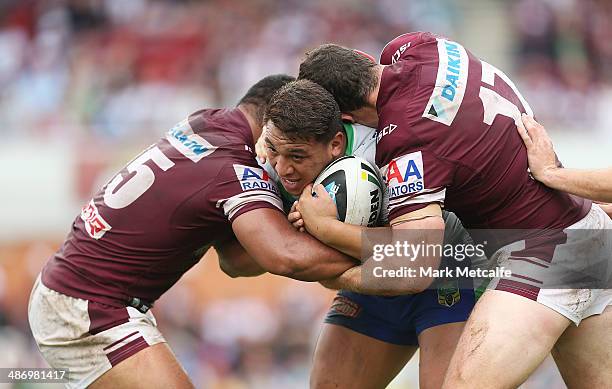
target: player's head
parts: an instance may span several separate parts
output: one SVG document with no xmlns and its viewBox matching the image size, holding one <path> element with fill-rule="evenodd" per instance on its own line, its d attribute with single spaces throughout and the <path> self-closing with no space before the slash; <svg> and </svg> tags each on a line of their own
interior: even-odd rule
<svg viewBox="0 0 612 389">
<path fill-rule="evenodd" d="M 263 118 L 265 110 L 273 94 L 283 86 L 296 79 L 294 77 L 284 74 L 277 74 L 265 77 L 250 87 L 246 94 L 242 97 L 238 103 L 238 105 L 245 106 L 249 106 L 249 112 L 252 112 L 254 119 L 259 127 L 263 122 Z"/>
<path fill-rule="evenodd" d="M 367 99 L 377 86 L 378 78 L 374 70 L 377 65 L 375 61 L 361 52 L 334 44 L 324 44 L 306 54 L 306 57 L 300 65 L 298 79 L 308 79 L 321 85 L 333 95 L 343 113 L 349 113 L 364 107 L 368 104 Z"/>
<path fill-rule="evenodd" d="M 346 137 L 343 129 L 339 107 L 331 94 L 319 85 L 308 80 L 300 80 L 287 84 L 275 93 L 266 111 L 264 118 L 264 134 L 268 159 L 281 178 L 282 185 L 290 194 L 299 195 L 307 184 L 311 183 L 326 166 L 334 159 L 343 155 L 346 147 Z"/>
</svg>

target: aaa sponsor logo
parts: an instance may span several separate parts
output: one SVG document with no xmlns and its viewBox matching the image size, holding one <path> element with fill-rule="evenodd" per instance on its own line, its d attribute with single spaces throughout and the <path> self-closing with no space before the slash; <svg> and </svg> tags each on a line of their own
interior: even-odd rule
<svg viewBox="0 0 612 389">
<path fill-rule="evenodd" d="M 424 189 L 424 179 L 422 154 L 420 151 L 413 153 L 407 154 L 393 160 L 387 165 L 383 167 L 382 172 L 388 187 L 389 198 L 391 199 L 405 196 L 417 193 Z"/>
<path fill-rule="evenodd" d="M 233 167 L 237 177 L 243 191 L 252 190 L 264 190 L 272 192 L 279 196 L 279 191 L 275 183 L 270 178 L 268 174 L 264 169 L 246 165 L 234 164 Z"/>
<path fill-rule="evenodd" d="M 99 213 L 97 208 L 92 199 L 87 205 L 83 207 L 80 216 L 84 223 L 86 231 L 92 238 L 97 239 L 102 238 L 104 234 L 112 228 L 102 217 Z"/>
</svg>

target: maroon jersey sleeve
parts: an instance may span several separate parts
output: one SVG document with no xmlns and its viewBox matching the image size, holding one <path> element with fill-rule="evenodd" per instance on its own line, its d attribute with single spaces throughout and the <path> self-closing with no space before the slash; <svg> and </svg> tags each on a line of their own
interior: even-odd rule
<svg viewBox="0 0 612 389">
<path fill-rule="evenodd" d="M 389 220 L 392 220 L 406 213 L 420 209 L 431 203 L 438 203 L 443 207 L 446 194 L 446 187 L 451 184 L 455 165 L 439 158 L 427 150 L 421 150 L 412 152 L 408 151 L 402 152 L 381 168 L 381 172 L 384 176 L 386 181 L 389 195 Z"/>
<path fill-rule="evenodd" d="M 238 159 L 223 167 L 215 183 L 215 188 L 211 191 L 216 199 L 216 206 L 223 210 L 224 215 L 232 222 L 240 215 L 251 210 L 262 208 L 276 208 L 282 212 L 283 208 L 278 189 L 275 182 L 270 178 L 266 171 L 253 160 L 244 158 L 243 160 Z"/>
<path fill-rule="evenodd" d="M 223 126 L 233 129 L 222 133 L 224 138 L 218 142 L 227 144 L 227 151 L 221 154 L 218 173 L 205 192 L 205 199 L 203 203 L 223 214 L 225 219 L 231 222 L 238 216 L 247 211 L 259 208 L 279 208 L 282 212 L 282 203 L 280 199 L 278 188 L 256 161 L 254 151 L 253 136 L 249 127 L 243 124 L 248 122 L 238 109 L 233 109 L 230 115 L 224 115 Z M 204 115 L 193 114 L 190 119 L 190 127 L 206 129 L 209 119 Z"/>
</svg>

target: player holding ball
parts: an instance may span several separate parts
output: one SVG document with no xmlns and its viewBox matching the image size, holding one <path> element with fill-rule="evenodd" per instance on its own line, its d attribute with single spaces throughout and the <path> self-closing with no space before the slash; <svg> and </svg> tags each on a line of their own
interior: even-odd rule
<svg viewBox="0 0 612 389">
<path fill-rule="evenodd" d="M 343 388 L 385 388 L 420 346 L 420 384 L 422 388 L 439 388 L 462 329 L 474 303 L 474 291 L 470 289 L 459 289 L 456 281 L 450 280 L 451 288 L 433 287 L 412 295 L 382 297 L 347 291 L 340 291 L 329 310 L 315 351 L 311 381 L 312 388 L 338 387 Z M 320 174 L 323 184 L 315 187 L 316 192 L 330 201 L 333 215 L 341 220 L 361 212 L 365 214 L 370 212 L 370 197 L 367 193 L 361 198 L 361 206 L 352 206 L 346 203 L 347 199 L 360 200 L 347 192 L 360 192 L 361 186 L 346 177 L 358 175 L 368 180 L 371 174 L 380 174 L 354 159 L 345 156 L 357 156 L 373 164 L 376 151 L 376 131 L 372 128 L 342 122 L 339 109 L 331 94 L 319 85 L 307 80 L 300 80 L 288 84 L 275 93 L 265 114 L 265 125 L 262 137 L 274 175 L 285 190 L 286 210 L 290 207 L 298 195 L 302 194 L 301 202 L 311 197 L 311 184 Z M 445 226 L 445 241 L 451 244 L 462 244 L 472 241 L 454 214 L 444 212 Z M 352 225 L 339 223 L 339 234 L 352 229 L 361 230 L 361 225 L 386 226 L 386 211 L 374 224 L 364 217 L 354 218 Z M 357 258 L 361 256 L 361 239 L 356 239 L 337 249 Z M 377 194 L 379 189 L 365 181 L 365 187 Z M 290 221 L 298 222 L 295 213 L 290 216 Z M 381 197 L 385 210 L 388 203 Z M 328 192 L 335 196 L 333 203 Z"/>
<path fill-rule="evenodd" d="M 380 137 L 376 149 L 376 162 L 389 188 L 389 219 L 393 230 L 413 229 L 427 231 L 425 243 L 440 244 L 439 231 L 443 229 L 441 207 L 457 214 L 467 228 L 480 228 L 480 237 L 473 236 L 477 243 L 486 241 L 493 260 L 511 270 L 511 276 L 495 278 L 472 312 L 451 361 L 442 388 L 518 388 L 551 352 L 568 387 L 607 387 L 612 380 L 612 360 L 608 357 L 612 342 L 609 323 L 612 316 L 612 288 L 609 271 L 596 271 L 611 268 L 612 222 L 601 208 L 587 200 L 545 187 L 529 176 L 526 152 L 515 126 L 522 126 L 521 113 L 534 114 L 509 77 L 498 69 L 476 57 L 457 42 L 428 33 L 406 33 L 384 47 L 379 65 L 350 49 L 331 44 L 323 45 L 310 52 L 300 66 L 299 78 L 317 82 L 333 94 L 343 114 L 362 124 L 376 127 Z M 341 233 L 335 215 L 326 208 L 324 202 L 310 199 L 301 209 L 306 229 L 326 244 L 341 250 L 361 235 Z M 353 268 L 337 281 L 346 287 L 360 283 L 361 277 Z M 418 257 L 414 266 L 428 264 Z M 589 274 L 591 282 L 583 283 L 585 274 Z M 305 210 L 307 204 L 319 209 Z M 407 283 L 408 291 L 415 286 Z"/>
</svg>

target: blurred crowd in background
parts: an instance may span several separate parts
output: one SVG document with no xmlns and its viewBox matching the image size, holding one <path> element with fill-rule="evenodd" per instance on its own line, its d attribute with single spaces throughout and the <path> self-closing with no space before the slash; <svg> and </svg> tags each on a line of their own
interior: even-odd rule
<svg viewBox="0 0 612 389">
<path fill-rule="evenodd" d="M 415 16 L 409 7 L 403 12 L 390 12 L 394 1 L 275 1 L 265 0 L 243 1 L 196 1 L 96 0 L 36 1 L 9 2 L 1 12 L 0 49 L 1 117 L 5 131 L 22 133 L 26 131 L 36 136 L 93 136 L 120 142 L 145 134 L 156 134 L 176 121 L 200 107 L 233 106 L 250 85 L 265 75 L 273 73 L 296 73 L 299 61 L 305 50 L 328 40 L 374 52 L 381 49 L 385 41 L 405 31 Z M 442 16 L 452 20 L 451 12 Z"/>
<path fill-rule="evenodd" d="M 0 0 L 0 134 L 3 139 L 63 141 L 79 145 L 80 154 L 98 156 L 103 162 L 124 163 L 126 157 L 116 161 L 118 152 L 131 153 L 148 144 L 190 113 L 204 107 L 233 106 L 250 85 L 269 73 L 295 74 L 304 52 L 324 42 L 335 42 L 377 55 L 387 41 L 402 33 L 419 30 L 431 31 L 462 41 L 464 27 L 479 22 L 484 7 L 506 16 L 499 19 L 500 31 L 481 31 L 479 37 L 466 37 L 471 42 L 498 36 L 507 60 L 494 64 L 510 75 L 540 118 L 549 128 L 571 131 L 601 131 L 612 127 L 612 70 L 612 4 L 606 0 L 401 0 L 336 0 L 332 1 L 270 0 Z M 275 281 L 272 292 L 252 297 L 247 291 L 227 298 L 201 298 L 202 288 L 213 277 L 220 288 L 232 289 L 238 281 L 223 277 L 216 268 L 193 269 L 192 283 L 183 281 L 162 299 L 154 311 L 172 347 L 199 386 L 225 388 L 287 388 L 306 387 L 313 343 L 331 295 L 318 286 Z M 47 257 L 57 248 L 57 241 L 46 244 L 0 247 L 0 367 L 44 365 L 30 338 L 25 312 L 30 285 Z M 96 188 L 96 176 L 102 168 L 86 170 L 87 179 L 76 188 L 78 200 L 85 200 Z M 265 288 L 271 278 L 253 282 Z M 478 47 L 467 47 L 479 55 Z"/>
<path fill-rule="evenodd" d="M 388 40 L 406 31 L 427 29 L 459 40 L 463 19 L 461 0 L 396 1 L 392 0 L 333 1 L 215 0 L 202 1 L 120 0 L 5 0 L 0 2 L 0 122 L 3 134 L 61 137 L 99 137 L 112 141 L 129 141 L 139 134 L 156 134 L 198 107 L 233 105 L 248 86 L 264 75 L 277 72 L 295 73 L 300 59 L 305 51 L 323 42 L 336 42 L 377 54 Z M 612 3 L 602 0 L 519 0 L 506 2 L 489 1 L 507 9 L 513 39 L 507 43 L 515 54 L 511 63 L 495 64 L 513 76 L 541 118 L 553 118 L 563 126 L 583 125 L 583 121 L 600 120 L 597 107 L 610 99 L 612 44 Z"/>
<path fill-rule="evenodd" d="M 608 108 L 612 102 L 612 13 L 612 2 L 605 0 L 521 0 L 514 2 L 512 9 L 513 26 L 516 36 L 514 62 L 510 67 L 525 96 L 540 119 L 557 127 L 567 128 L 575 130 L 603 130 L 612 127 L 612 119 Z"/>
</svg>

